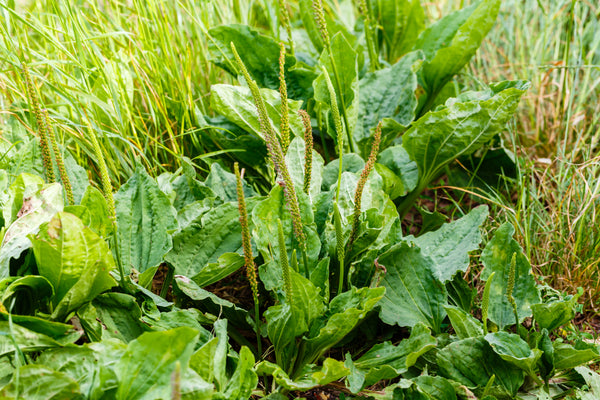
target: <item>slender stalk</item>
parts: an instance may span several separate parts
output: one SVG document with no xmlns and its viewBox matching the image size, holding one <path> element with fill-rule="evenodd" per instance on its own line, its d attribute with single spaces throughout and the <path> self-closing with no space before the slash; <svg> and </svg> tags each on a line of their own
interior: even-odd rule
<svg viewBox="0 0 600 400">
<path fill-rule="evenodd" d="M 303 122 L 304 128 L 305 153 L 304 176 L 304 181 L 303 188 L 304 192 L 309 195 L 312 173 L 312 161 L 313 143 L 312 128 L 311 124 L 310 117 L 307 112 L 303 110 L 299 110 L 299 113 Z"/>
<path fill-rule="evenodd" d="M 337 294 L 342 293 L 344 285 L 345 277 L 345 251 L 343 230 L 341 220 L 341 216 L 337 200 L 334 204 L 334 221 L 336 236 L 336 245 L 337 255 L 339 266 L 339 278 Z"/>
<path fill-rule="evenodd" d="M 90 140 L 92 141 L 93 148 L 98 164 L 102 185 L 102 190 L 108 206 L 109 216 L 114 222 L 116 219 L 115 205 L 113 195 L 113 190 L 105 160 L 104 155 L 97 139 L 96 133 L 89 121 L 86 118 L 85 122 L 87 126 Z"/>
<path fill-rule="evenodd" d="M 44 116 L 40 108 L 40 102 L 39 97 L 35 89 L 27 64 L 23 61 L 21 68 L 23 76 L 26 86 L 33 112 L 36 118 L 40 140 L 40 145 L 42 152 L 42 158 L 45 172 L 48 183 L 52 183 L 56 181 L 56 178 L 54 172 L 52 160 L 47 137 L 48 137 L 47 126 L 44 122 Z"/>
<path fill-rule="evenodd" d="M 102 190 L 107 203 L 109 215 L 113 225 L 113 234 L 112 238 L 116 256 L 116 262 L 120 278 L 120 283 L 121 288 L 128 292 L 129 288 L 126 281 L 126 277 L 120 255 L 119 243 L 117 237 L 117 230 L 116 215 L 114 199 L 112 190 L 113 190 L 105 160 L 104 155 L 97 140 L 96 133 L 88 119 L 86 117 L 85 122 L 87 126 L 90 140 L 91 140 L 100 171 L 102 186 Z"/>
<path fill-rule="evenodd" d="M 291 54 L 295 56 L 294 44 L 292 36 L 291 26 L 289 13 L 287 8 L 287 4 L 286 0 L 279 0 L 279 7 L 280 19 L 281 23 L 284 27 L 288 36 L 288 46 L 289 44 Z"/>
<path fill-rule="evenodd" d="M 46 133 L 47 131 L 48 139 L 53 149 L 55 161 L 57 165 L 62 183 L 66 193 L 68 202 L 71 206 L 75 204 L 72 186 L 65 167 L 64 162 L 62 155 L 55 138 L 54 133 L 49 122 L 49 118 L 47 109 L 42 109 L 43 117 Z"/>
<path fill-rule="evenodd" d="M 376 37 L 373 32 L 372 20 L 369 8 L 366 0 L 360 0 L 360 8 L 365 17 L 364 27 L 365 37 L 366 40 L 370 63 L 369 67 L 369 71 L 373 72 L 380 68 L 379 67 L 378 54 L 376 50 Z"/>
<path fill-rule="evenodd" d="M 482 308 L 481 306 L 482 311 L 483 333 L 486 334 L 488 333 L 487 322 L 488 318 L 491 284 L 495 275 L 495 271 L 489 276 L 485 285 L 482 297 Z"/>
<path fill-rule="evenodd" d="M 294 185 L 288 170 L 282 148 L 276 136 L 268 116 L 264 102 L 259 89 L 256 83 L 251 77 L 247 69 L 241 59 L 233 43 L 231 43 L 231 47 L 238 65 L 252 93 L 258 113 L 260 128 L 265 140 L 268 153 L 274 165 L 275 170 L 281 179 L 279 183 L 282 187 L 287 207 L 290 213 L 295 237 L 303 254 L 303 259 L 305 267 L 305 273 L 308 278 L 309 274 L 309 267 L 308 263 L 306 239 L 302 223 L 299 204 Z"/>
<path fill-rule="evenodd" d="M 371 152 L 359 179 L 355 193 L 354 204 L 354 209 L 352 227 L 348 244 L 348 252 L 350 252 L 353 244 L 357 237 L 360 223 L 361 203 L 363 190 L 369 175 L 374 167 L 378 153 L 381 136 L 382 123 L 380 121 L 376 128 L 373 138 Z"/>
<path fill-rule="evenodd" d="M 312 4 L 313 8 L 314 17 L 318 27 L 326 50 L 330 61 L 336 85 L 337 93 L 339 92 L 342 111 L 341 113 L 347 130 L 348 140 L 348 144 L 351 152 L 355 152 L 353 143 L 349 129 L 350 127 L 344 97 L 340 94 L 343 93 L 341 82 L 331 47 L 331 43 L 325 19 L 322 0 L 313 0 Z M 328 73 L 325 69 L 325 75 L 329 78 Z M 337 110 L 338 114 L 339 110 Z M 333 103 L 332 108 L 333 110 Z"/>
<path fill-rule="evenodd" d="M 291 279 L 290 272 L 290 266 L 287 255 L 287 251 L 285 242 L 285 238 L 282 224 L 280 219 L 278 219 L 278 232 L 280 259 L 280 264 L 282 271 L 282 277 L 284 285 L 284 290 L 287 301 L 291 307 L 293 304 L 293 296 Z"/>
<path fill-rule="evenodd" d="M 257 346 L 259 357 L 262 357 L 262 344 L 260 332 L 259 296 L 256 266 L 253 258 L 248 219 L 247 211 L 243 189 L 242 178 L 237 161 L 234 165 L 234 170 L 236 178 L 239 215 L 239 219 L 242 229 L 242 243 L 245 261 L 246 274 L 252 291 L 254 304 L 255 324 L 257 342 Z"/>
<path fill-rule="evenodd" d="M 280 43 L 280 47 L 279 68 L 280 68 L 279 77 L 280 85 L 279 89 L 281 101 L 280 114 L 281 112 L 280 126 L 281 142 L 283 153 L 286 153 L 290 143 L 289 109 L 288 105 L 287 88 L 285 78 L 285 47 L 283 43 Z"/>
<path fill-rule="evenodd" d="M 338 176 L 336 192 L 336 201 L 339 201 L 339 197 L 343 164 L 343 127 L 340 116 L 337 103 L 335 91 L 325 68 L 323 68 L 323 72 L 330 97 L 331 108 L 332 112 L 337 136 L 338 154 Z"/>
</svg>

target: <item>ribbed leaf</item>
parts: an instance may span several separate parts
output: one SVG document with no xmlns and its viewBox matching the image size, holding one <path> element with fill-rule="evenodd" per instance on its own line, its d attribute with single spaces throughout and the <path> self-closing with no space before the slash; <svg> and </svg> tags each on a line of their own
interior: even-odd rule
<svg viewBox="0 0 600 400">
<path fill-rule="evenodd" d="M 119 385 L 116 395 L 117 400 L 127 400 L 171 397 L 171 375 L 175 370 L 177 360 L 184 370 L 192 353 L 198 337 L 198 332 L 192 328 L 182 327 L 166 331 L 145 333 L 135 340 L 129 343 L 127 349 L 115 369 L 120 379 Z"/>
<path fill-rule="evenodd" d="M 447 293 L 443 284 L 435 278 L 434 261 L 417 247 L 406 242 L 401 242 L 379 257 L 378 261 L 381 266 L 385 267 L 387 271 L 382 281 L 382 285 L 386 288 L 386 293 L 381 302 L 380 318 L 386 323 L 393 325 L 407 326 L 411 327 L 419 323 L 423 323 L 437 333 L 441 331 L 441 324 L 446 315 L 444 308 L 447 300 Z"/>
<path fill-rule="evenodd" d="M 41 226 L 40 231 L 35 237 L 31 236 L 32 245 L 38 268 L 40 274 L 49 280 L 55 290 L 53 319 L 59 320 L 64 318 L 84 304 L 92 300 L 101 293 L 116 285 L 115 281 L 108 273 L 116 267 L 110 250 L 106 242 L 73 215 L 65 212 L 58 212 L 51 221 Z"/>
<path fill-rule="evenodd" d="M 489 319 L 495 323 L 501 328 L 515 323 L 514 311 L 506 295 L 511 261 L 514 253 L 516 262 L 514 287 L 512 295 L 515 299 L 517 307 L 517 313 L 520 321 L 532 315 L 531 306 L 540 302 L 540 298 L 535 280 L 533 276 L 530 264 L 518 243 L 513 239 L 514 227 L 507 223 L 498 228 L 493 237 L 482 252 L 481 259 L 485 267 L 481 275 L 482 279 L 487 281 L 490 275 L 495 271 L 495 276 L 491 284 L 490 290 Z"/>
<path fill-rule="evenodd" d="M 159 188 L 156 182 L 146 172 L 142 166 L 138 164 L 136 171 L 115 195 L 115 202 L 117 221 L 117 237 L 119 254 L 125 273 L 129 273 L 130 268 L 135 268 L 139 273 L 157 267 L 163 260 L 163 256 L 171 249 L 172 243 L 169 231 L 177 228 L 176 215 L 167 197 Z"/>
<path fill-rule="evenodd" d="M 420 187 L 425 187 L 430 181 L 436 177 L 445 166 L 460 156 L 469 155 L 491 139 L 502 130 L 515 111 L 520 99 L 529 85 L 525 82 L 516 81 L 499 83 L 492 86 L 490 91 L 485 93 L 474 93 L 466 97 L 467 101 L 460 102 L 462 99 L 450 99 L 444 107 L 428 113 L 413 123 L 411 127 L 402 137 L 404 147 L 414 162 L 418 163 Z"/>
</svg>

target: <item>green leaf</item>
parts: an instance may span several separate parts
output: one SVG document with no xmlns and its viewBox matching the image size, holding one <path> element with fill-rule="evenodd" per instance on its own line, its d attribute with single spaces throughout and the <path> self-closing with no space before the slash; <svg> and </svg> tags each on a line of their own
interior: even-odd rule
<svg viewBox="0 0 600 400">
<path fill-rule="evenodd" d="M 469 267 L 469 252 L 478 249 L 481 241 L 481 235 L 479 228 L 488 217 L 488 208 L 485 206 L 479 206 L 471 211 L 463 217 L 450 223 L 445 224 L 439 229 L 435 231 L 426 233 L 416 238 L 409 236 L 405 240 L 414 243 L 421 248 L 422 253 L 430 257 L 433 262 L 434 276 L 443 283 L 451 280 L 458 271 L 464 272 Z"/>
<path fill-rule="evenodd" d="M 190 367 L 205 380 L 210 383 L 214 383 L 217 391 L 224 389 L 227 383 L 227 373 L 226 369 L 228 348 L 227 320 L 219 319 L 214 323 L 214 333 L 215 337 L 204 345 L 193 354 L 190 359 Z"/>
<path fill-rule="evenodd" d="M 414 365 L 419 357 L 436 346 L 436 340 L 431 334 L 429 328 L 419 323 L 413 329 L 409 338 L 401 341 L 397 346 L 393 345 L 389 342 L 384 342 L 376 345 L 369 350 L 353 363 L 348 354 L 346 356 L 346 364 L 352 371 L 352 375 L 348 376 L 348 381 L 350 390 L 355 393 L 382 380 L 392 379 L 408 371 L 408 369 Z"/>
<path fill-rule="evenodd" d="M 423 8 L 419 0 L 380 0 L 371 2 L 373 12 L 383 29 L 383 40 L 386 46 L 388 61 L 392 62 L 412 48 L 425 25 L 425 17 Z"/>
<path fill-rule="evenodd" d="M 115 367 L 116 375 L 121 377 L 115 399 L 125 399 L 129 400 L 147 398 L 159 398 L 171 395 L 171 375 L 175 370 L 177 361 L 181 363 L 182 369 L 186 368 L 189 359 L 193 351 L 199 333 L 195 329 L 184 327 L 158 332 L 147 332 L 129 343 L 127 349 Z"/>
<path fill-rule="evenodd" d="M 296 187 L 302 188 L 304 184 L 304 178 L 305 156 L 306 152 L 304 140 L 300 138 L 296 137 L 291 142 L 285 157 L 286 164 L 293 182 Z M 324 160 L 319 153 L 314 150 L 312 152 L 312 169 L 309 192 L 310 197 L 313 199 L 321 192 L 321 188 L 323 177 Z"/>
<path fill-rule="evenodd" d="M 140 320 L 142 314 L 141 310 L 133 296 L 120 293 L 106 293 L 96 298 L 92 303 L 96 311 L 98 320 L 102 323 L 103 330 L 102 337 L 115 338 L 127 343 L 133 340 L 150 328 Z"/>
<path fill-rule="evenodd" d="M 528 87 L 527 83 L 518 81 L 509 83 L 504 82 L 491 87 L 489 93 L 480 99 L 461 102 L 451 99 L 447 102 L 445 106 L 428 113 L 413 123 L 411 127 L 402 137 L 403 141 L 402 145 L 406 149 L 412 160 L 416 162 L 419 170 L 419 187 L 424 188 L 432 180 L 437 177 L 444 167 L 460 156 L 471 154 L 491 139 L 502 130 L 515 111 L 521 97 Z"/>
<path fill-rule="evenodd" d="M 593 400 L 597 399 L 600 394 L 600 375 L 592 370 L 586 367 L 581 366 L 574 369 L 584 378 L 585 382 L 589 389 L 589 392 L 584 392 L 578 389 L 577 393 L 580 397 L 581 400 Z"/>
<path fill-rule="evenodd" d="M 0 321 L 0 357 L 8 355 L 13 355 L 17 349 L 23 353 L 37 352 L 56 347 L 61 347 L 64 343 L 43 334 L 35 332 L 15 324 L 11 325 L 8 321 Z M 77 338 L 67 337 L 76 341 Z"/>
<path fill-rule="evenodd" d="M 216 262 L 207 264 L 193 279 L 200 287 L 204 287 L 216 282 L 230 275 L 241 268 L 244 264 L 244 257 L 236 253 L 223 253 Z"/>
<path fill-rule="evenodd" d="M 293 364 L 297 356 L 298 346 L 296 339 L 309 330 L 305 321 L 305 317 L 301 305 L 295 306 L 286 303 L 269 307 L 264 314 L 265 319 L 267 323 L 267 334 L 273 345 L 277 362 L 285 371 L 292 372 Z"/>
<path fill-rule="evenodd" d="M 272 189 L 267 198 L 259 202 L 252 212 L 252 221 L 254 225 L 252 233 L 258 249 L 265 260 L 279 260 L 279 254 L 277 221 L 281 219 L 289 260 L 294 249 L 299 255 L 303 253 L 293 234 L 293 225 L 286 199 L 282 188 L 278 185 Z M 300 210 L 300 215 L 306 239 L 309 271 L 318 264 L 321 242 L 316 231 L 313 212 L 309 197 L 298 187 L 296 193 Z"/>
<path fill-rule="evenodd" d="M 437 360 L 441 375 L 465 385 L 471 389 L 484 388 L 494 375 L 494 389 L 505 395 L 507 394 L 514 397 L 524 381 L 523 372 L 505 361 L 497 355 L 482 337 L 475 337 L 461 340 L 450 344 L 438 352 Z"/>
<path fill-rule="evenodd" d="M 258 374 L 272 376 L 275 382 L 285 390 L 305 391 L 318 386 L 322 386 L 347 376 L 350 372 L 342 362 L 326 357 L 321 368 L 314 365 L 306 366 L 294 380 L 278 365 L 267 361 L 263 361 L 258 364 L 256 368 Z"/>
<path fill-rule="evenodd" d="M 356 325 L 366 317 L 367 313 L 371 311 L 384 295 L 385 289 L 381 288 L 363 288 L 357 289 L 353 287 L 351 289 L 338 295 L 331 301 L 328 313 L 328 318 L 324 325 L 318 331 L 311 329 L 311 333 L 316 332 L 305 339 L 304 353 L 299 355 L 299 362 L 295 365 L 302 366 L 314 363 L 319 358 L 330 348 L 334 346 L 348 334 L 353 330 Z"/>
<path fill-rule="evenodd" d="M 177 228 L 175 213 L 167 196 L 160 190 L 158 184 L 146 172 L 142 166 L 138 164 L 135 172 L 131 177 L 119 190 L 115 195 L 115 201 L 117 228 L 117 237 L 120 260 L 127 275 L 131 267 L 141 273 L 156 267 L 162 262 L 165 254 L 171 249 L 172 243 L 169 231 Z"/>
<path fill-rule="evenodd" d="M 240 163 L 246 164 L 254 168 L 261 169 L 266 169 L 267 163 L 267 151 L 265 143 L 263 139 L 247 132 L 224 117 L 219 115 L 212 118 L 205 116 L 197 115 L 199 120 L 201 140 L 208 151 L 224 151 L 235 152 L 236 156 Z"/>
<path fill-rule="evenodd" d="M 113 369 L 115 365 L 125 352 L 126 345 L 118 341 L 104 341 L 98 343 L 52 349 L 45 351 L 37 358 L 36 363 L 53 369 L 75 379 L 78 383 L 82 393 L 87 393 L 90 400 L 98 400 L 106 396 L 114 396 L 118 383 L 117 377 Z"/>
<path fill-rule="evenodd" d="M 261 34 L 256 30 L 246 25 L 222 25 L 209 29 L 210 38 L 208 42 L 208 49 L 211 61 L 236 77 L 239 73 L 230 45 L 233 42 L 241 58 L 253 79 L 257 82 L 258 86 L 275 90 L 279 90 L 279 56 L 280 50 L 278 42 L 272 38 Z M 285 56 L 285 77 L 289 99 L 306 100 L 312 96 L 312 89 L 311 84 L 316 75 L 313 71 L 302 67 L 291 54 Z"/>
<path fill-rule="evenodd" d="M 252 395 L 252 391 L 257 387 L 258 381 L 258 377 L 254 369 L 255 359 L 253 354 L 247 347 L 243 346 L 240 351 L 236 368 L 229 380 L 222 395 L 223 399 L 249 399 Z"/>
<path fill-rule="evenodd" d="M 236 178 L 234 174 L 226 171 L 217 163 L 212 163 L 210 166 L 210 172 L 206 179 L 205 184 L 219 197 L 225 202 L 237 201 L 237 193 Z M 251 186 L 246 184 L 243 186 L 244 190 L 244 194 L 246 198 L 251 197 L 256 195 Z"/>
<path fill-rule="evenodd" d="M 546 382 L 554 375 L 554 348 L 547 329 L 542 329 L 541 334 L 538 339 L 537 348 L 542 351 L 542 355 L 538 363 L 539 373 L 542 379 Z"/>
<path fill-rule="evenodd" d="M 187 226 L 173 237 L 173 248 L 165 257 L 166 261 L 174 267 L 175 274 L 188 277 L 200 284 L 209 278 L 208 271 L 215 271 L 224 268 L 228 271 L 238 267 L 239 259 L 232 255 L 223 257 L 223 253 L 242 253 L 242 237 L 237 204 L 231 203 L 225 203 L 211 210 L 195 219 Z M 257 202 L 251 197 L 247 202 L 248 213 L 252 210 Z M 204 268 L 210 268 L 206 273 Z"/>
<path fill-rule="evenodd" d="M 415 189 L 418 182 L 418 171 L 417 164 L 411 160 L 409 155 L 402 145 L 395 145 L 388 148 L 379 153 L 377 160 L 378 163 L 386 167 L 398 177 L 402 184 L 401 190 L 399 191 L 398 196 L 402 196 Z M 393 200 L 394 198 L 390 196 Z"/>
<path fill-rule="evenodd" d="M 55 290 L 53 318 L 57 320 L 63 319 L 85 303 L 90 301 L 98 295 L 116 285 L 115 280 L 110 276 L 110 272 L 115 266 L 110 249 L 104 240 L 86 226 L 76 217 L 69 213 L 59 212 L 51 221 L 41 226 L 38 235 L 30 237 L 39 272 L 43 276 L 49 280 Z"/>
<path fill-rule="evenodd" d="M 339 159 L 330 162 L 324 167 L 323 174 L 323 180 L 321 190 L 325 192 L 334 189 L 332 186 L 337 183 L 339 171 Z M 360 173 L 364 168 L 365 162 L 358 154 L 352 153 L 347 153 L 342 156 L 342 172 Z"/>
<path fill-rule="evenodd" d="M 554 350 L 554 366 L 557 371 L 567 370 L 579 366 L 583 365 L 593 360 L 600 358 L 599 352 L 597 347 L 592 345 L 587 346 L 585 345 L 581 345 L 573 347 L 571 344 L 554 342 L 553 344 Z"/>
<path fill-rule="evenodd" d="M 465 311 L 471 312 L 474 300 L 477 294 L 477 289 L 472 287 L 463 277 L 461 273 L 458 273 L 454 278 L 445 285 L 448 292 L 449 300 L 451 304 L 455 305 Z"/>
<path fill-rule="evenodd" d="M 6 194 L 7 198 L 3 201 L 2 208 L 2 212 L 5 226 L 8 226 L 18 218 L 18 215 L 23 206 L 24 200 L 33 196 L 44 184 L 44 180 L 38 176 L 26 173 L 23 173 L 18 175 L 14 181 L 10 185 Z"/>
<path fill-rule="evenodd" d="M 397 324 L 401 326 L 414 326 L 418 323 L 422 323 L 431 328 L 436 333 L 441 331 L 441 324 L 446 315 L 444 308 L 447 300 L 446 288 L 435 277 L 434 262 L 430 257 L 422 253 L 421 249 L 415 245 L 403 241 L 395 245 L 379 257 L 379 264 L 385 267 L 387 271 L 381 283 L 386 289 L 386 293 L 380 304 L 381 308 L 379 315 L 383 322 L 392 325 Z"/>
<path fill-rule="evenodd" d="M 447 380 L 441 377 L 437 376 L 422 375 L 417 377 L 413 380 L 424 394 L 425 393 L 433 399 L 438 400 L 457 400 L 457 395 L 453 385 Z"/>
<path fill-rule="evenodd" d="M 39 177 L 45 176 L 45 170 L 43 164 L 43 158 L 39 139 L 37 137 L 32 140 L 25 140 L 25 143 L 19 147 L 18 151 L 10 163 L 10 167 L 8 168 L 9 176 L 16 176 L 25 173 L 35 175 Z"/>
<path fill-rule="evenodd" d="M 214 317 L 210 318 L 201 313 L 198 309 L 190 308 L 188 309 L 174 309 L 168 312 L 157 312 L 155 317 L 147 314 L 142 316 L 141 320 L 150 326 L 154 331 L 163 330 L 167 330 L 185 326 L 196 329 L 200 334 L 198 344 L 204 344 L 212 339 L 212 334 L 201 325 L 203 324 L 212 325 L 214 321 Z"/>
<path fill-rule="evenodd" d="M 84 398 L 76 381 L 62 372 L 58 372 L 41 365 L 26 365 L 19 368 L 18 373 L 14 375 L 10 383 L 0 391 L 0 396 L 3 398 L 38 400 L 50 399 L 79 400 Z"/>
<path fill-rule="evenodd" d="M 229 323 L 241 329 L 252 329 L 253 323 L 247 311 L 226 300 L 220 298 L 214 294 L 199 287 L 195 282 L 184 276 L 176 275 L 174 278 L 174 289 L 178 298 L 186 305 L 185 296 L 193 301 L 193 305 L 197 308 L 215 315 L 221 316 L 229 321 Z M 176 293 L 181 291 L 181 294 Z"/>
<path fill-rule="evenodd" d="M 102 192 L 93 186 L 88 186 L 81 201 L 81 205 L 88 209 L 90 217 L 90 223 L 88 226 L 101 237 L 106 238 L 112 234 L 114 227 L 112 220 L 110 218 L 106 200 Z"/>
<path fill-rule="evenodd" d="M 482 323 L 460 308 L 453 306 L 444 306 L 445 309 L 448 315 L 451 325 L 459 339 L 464 339 L 474 337 L 478 337 L 483 335 L 483 327 Z"/>
<path fill-rule="evenodd" d="M 414 119 L 417 102 L 415 91 L 417 87 L 417 77 L 416 73 L 422 62 L 424 55 L 420 52 L 414 52 L 405 56 L 392 66 L 365 75 L 359 82 L 360 98 L 359 102 L 358 123 L 353 132 L 354 142 L 358 144 L 362 156 L 366 159 L 370 151 L 373 132 L 378 123 L 384 118 L 391 118 L 399 124 L 405 127 L 410 125 Z M 382 148 L 386 147 L 395 137 L 382 137 Z M 392 131 L 397 135 L 399 131 Z"/>
<path fill-rule="evenodd" d="M 575 316 L 575 307 L 577 303 L 577 297 L 571 297 L 567 299 L 552 301 L 548 303 L 531 304 L 531 308 L 535 321 L 539 324 L 540 328 L 551 331 L 571 321 Z"/>
<path fill-rule="evenodd" d="M 485 339 L 495 352 L 504 360 L 530 374 L 534 374 L 535 367 L 543 352 L 537 349 L 530 349 L 529 345 L 517 335 L 500 331 L 502 332 L 490 333 L 485 336 Z"/>
<path fill-rule="evenodd" d="M 502 329 L 506 326 L 514 324 L 515 320 L 513 309 L 508 300 L 506 292 L 511 261 L 514 253 L 516 255 L 515 283 L 513 293 L 517 306 L 517 313 L 520 321 L 527 317 L 531 316 L 531 306 L 540 302 L 538 290 L 533 276 L 531 272 L 531 267 L 519 244 L 513 239 L 514 227 L 507 223 L 499 227 L 483 251 L 481 257 L 484 267 L 481 276 L 485 282 L 494 271 L 495 276 L 490 288 L 489 319 Z"/>
<path fill-rule="evenodd" d="M 190 160 L 185 157 L 181 157 L 181 162 L 183 174 L 179 174 L 179 170 L 175 173 L 164 173 L 157 177 L 156 181 L 162 192 L 166 194 L 174 208 L 178 211 L 191 204 L 197 201 L 216 198 L 216 194 L 202 182 L 196 179 L 196 172 Z"/>
<path fill-rule="evenodd" d="M 2 304 L 6 310 L 0 310 L 1 313 L 7 310 L 12 314 L 25 315 L 34 315 L 38 311 L 47 312 L 49 300 L 54 296 L 54 289 L 49 281 L 45 278 L 41 276 L 28 275 L 28 276 L 17 278 L 9 278 L 0 282 L 0 286 L 8 285 L 2 294 L 1 299 Z"/>
<path fill-rule="evenodd" d="M 16 220 L 8 226 L 0 243 L 0 278 L 4 278 L 9 276 L 9 266 L 11 258 L 19 258 L 22 252 L 31 247 L 32 244 L 28 235 L 36 233 L 39 229 L 41 225 L 51 220 L 54 215 L 63 209 L 62 187 L 57 183 L 46 185 L 33 192 L 30 196 L 23 199 L 18 212 L 15 216 Z M 32 188 L 32 185 L 26 185 L 21 188 L 15 189 L 16 193 L 13 197 L 17 200 L 21 193 L 26 194 L 30 192 L 26 189 L 32 189 L 38 185 L 34 183 Z M 4 208 L 11 207 L 10 201 Z M 19 182 L 18 180 L 11 188 Z M 26 176 L 22 179 L 28 179 Z"/>
<path fill-rule="evenodd" d="M 39 317 L 35 316 L 10 314 L 10 318 L 14 324 L 17 324 L 32 331 L 46 335 L 62 343 L 69 343 L 75 341 L 81 337 L 82 332 L 74 329 L 73 325 L 50 321 L 44 318 L 43 315 Z M 0 310 L 0 321 L 9 321 L 9 313 Z"/>
<path fill-rule="evenodd" d="M 428 58 L 423 67 L 422 74 L 423 85 L 430 96 L 434 97 L 450 79 L 462 69 L 468 62 L 480 46 L 484 38 L 495 23 L 500 7 L 501 0 L 484 0 L 471 6 L 447 16 L 431 26 L 421 34 L 414 49 L 422 49 Z"/>
<path fill-rule="evenodd" d="M 71 152 L 63 148 L 61 152 L 62 153 L 66 172 L 72 187 L 72 190 L 75 204 L 80 204 L 85 193 L 90 186 L 87 170 L 78 164 Z"/>
<path fill-rule="evenodd" d="M 211 109 L 227 118 L 227 119 L 246 131 L 252 133 L 257 137 L 264 139 L 260 127 L 257 110 L 251 93 L 249 88 L 245 87 L 222 84 L 216 84 L 211 87 L 211 94 L 210 101 Z M 281 98 L 278 91 L 270 89 L 261 89 L 260 91 L 273 129 L 279 136 L 279 130 L 281 119 L 280 109 L 281 107 Z M 288 100 L 290 131 L 296 136 L 303 137 L 304 128 L 298 112 L 303 102 L 289 99 Z"/>
<path fill-rule="evenodd" d="M 191 357 L 189 363 L 190 368 L 192 369 L 207 382 L 212 383 L 215 375 L 215 368 L 214 364 L 215 360 L 215 355 L 220 338 L 214 337 L 199 348 Z"/>
</svg>

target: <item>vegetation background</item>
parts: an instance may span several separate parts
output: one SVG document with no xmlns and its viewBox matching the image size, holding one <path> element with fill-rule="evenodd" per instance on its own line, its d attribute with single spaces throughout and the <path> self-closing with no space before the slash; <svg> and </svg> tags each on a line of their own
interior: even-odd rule
<svg viewBox="0 0 600 400">
<path fill-rule="evenodd" d="M 199 170 L 207 171 L 211 162 L 222 154 L 201 132 L 200 115 L 212 115 L 208 99 L 211 84 L 232 79 L 209 61 L 205 31 L 220 24 L 241 23 L 259 27 L 278 36 L 276 4 L 265 0 L 177 1 L 35 1 L 20 0 L 17 5 L 31 12 L 22 23 L 2 26 L 4 38 L 0 108 L 7 110 L 10 103 L 25 101 L 25 89 L 19 78 L 15 56 L 26 47 L 35 76 L 46 83 L 41 94 L 50 110 L 67 110 L 51 116 L 63 143 L 73 148 L 78 163 L 94 168 L 92 146 L 77 116 L 87 113 L 97 124 L 111 177 L 116 188 L 133 173 L 135 157 L 140 157 L 147 168 L 155 174 L 178 167 L 182 156 L 190 157 Z M 584 310 L 595 315 L 599 310 L 600 292 L 600 225 L 598 221 L 600 188 L 598 151 L 600 111 L 600 6 L 591 0 L 503 0 L 497 23 L 468 67 L 457 80 L 457 84 L 476 89 L 487 82 L 509 79 L 527 79 L 533 83 L 504 139 L 505 147 L 512 148 L 518 171 L 505 182 L 506 189 L 471 187 L 478 195 L 478 201 L 492 205 L 497 221 L 508 220 L 515 225 L 519 242 L 523 245 L 540 279 L 558 289 L 573 293 L 583 287 Z M 471 2 L 440 0 L 425 3 L 429 20 L 435 20 Z M 431 193 L 433 211 L 464 195 L 441 185 L 440 189 Z M 343 11 L 351 2 L 332 2 Z M 98 106 L 87 110 L 82 100 Z M 290 2 L 292 16 L 298 5 Z"/>
<path fill-rule="evenodd" d="M 211 85 L 238 82 L 211 61 L 208 29 L 225 24 L 244 23 L 279 39 L 287 36 L 280 23 L 277 2 L 266 0 L 180 0 L 66 1 L 60 0 L 16 1 L 0 0 L 0 139 L 7 139 L 0 144 L 13 143 L 27 130 L 34 135 L 26 84 L 22 78 L 21 61 L 27 61 L 40 101 L 61 146 L 70 150 L 65 159 L 68 169 L 87 177 L 99 187 L 103 178 L 108 179 L 115 190 L 123 186 L 141 164 L 152 177 L 193 166 L 201 179 L 207 177 L 216 163 L 231 171 L 236 160 L 247 166 L 245 178 L 253 193 L 266 194 L 271 189 L 258 169 L 252 169 L 253 158 L 234 146 L 226 146 L 213 133 L 209 120 L 217 114 L 210 101 Z M 515 226 L 515 236 L 532 265 L 537 280 L 565 294 L 581 293 L 578 319 L 556 334 L 569 339 L 584 339 L 595 344 L 600 328 L 600 135 L 600 6 L 591 0 L 503 0 L 497 22 L 468 66 L 452 81 L 457 91 L 486 89 L 488 82 L 523 79 L 533 84 L 520 103 L 519 110 L 497 143 L 472 158 L 461 158 L 456 169 L 440 178 L 418 202 L 423 212 L 414 211 L 404 216 L 403 229 L 411 233 L 429 221 L 439 225 L 446 219 L 457 219 L 479 204 L 488 204 L 491 216 L 484 226 L 484 243 L 492 242 L 492 233 L 506 221 Z M 424 3 L 427 24 L 474 2 L 441 0 Z M 347 28 L 355 25 L 357 2 L 332 0 L 327 2 Z M 476 256 L 464 277 L 483 293 L 482 262 Z M 294 29 L 300 27 L 297 1 L 287 1 Z M 488 162 L 503 166 L 503 175 L 490 183 Z M 243 281 L 242 295 L 253 302 L 247 282 Z M 297 43 L 310 40 L 300 29 L 294 38 Z M 253 363 L 248 352 L 244 356 L 249 376 Z M 3 146 L 0 161 L 13 149 Z M 226 329 L 221 325 L 215 329 L 226 338 Z M 101 177 L 103 161 L 109 177 Z M 221 282 L 211 289 L 224 292 Z M 160 294 L 167 296 L 168 283 Z M 237 209 L 230 214 L 237 218 Z"/>
</svg>

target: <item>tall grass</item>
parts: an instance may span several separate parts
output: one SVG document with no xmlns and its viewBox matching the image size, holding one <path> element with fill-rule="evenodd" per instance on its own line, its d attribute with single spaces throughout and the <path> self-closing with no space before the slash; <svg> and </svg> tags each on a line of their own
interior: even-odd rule
<svg viewBox="0 0 600 400">
<path fill-rule="evenodd" d="M 600 5 L 593 1 L 553 0 L 504 0 L 497 23 L 462 78 L 475 89 L 479 83 L 507 79 L 529 79 L 533 86 L 523 100 L 514 125 L 507 135 L 505 144 L 518 155 L 519 178 L 515 181 L 516 195 L 507 198 L 496 192 L 496 199 L 503 207 L 496 207 L 496 216 L 502 215 L 516 226 L 518 239 L 524 247 L 540 278 L 558 289 L 573 293 L 581 286 L 584 290 L 585 309 L 596 313 L 600 313 L 600 227 L 597 220 L 600 216 L 600 156 L 598 152 L 600 120 Z M 430 15 L 445 14 L 470 2 L 445 0 L 429 5 Z"/>
<path fill-rule="evenodd" d="M 255 23 L 250 18 L 262 18 L 253 1 L 205 1 L 181 0 L 170 2 L 155 0 L 118 1 L 114 0 L 84 1 L 42 0 L 12 8 L 8 1 L 0 1 L 0 36 L 0 95 L 5 117 L 21 109 L 26 100 L 20 65 L 26 60 L 38 86 L 43 106 L 49 109 L 52 121 L 60 136 L 62 143 L 71 146 L 81 164 L 96 165 L 92 144 L 85 133 L 87 122 L 91 124 L 100 141 L 111 176 L 117 186 L 133 172 L 136 157 L 151 171 L 158 173 L 165 169 L 174 170 L 182 156 L 197 158 L 198 168 L 205 167 L 199 160 L 206 157 L 207 144 L 200 130 L 200 116 L 210 113 L 208 98 L 211 85 L 229 78 L 208 60 L 206 31 L 213 26 L 225 23 Z"/>
</svg>

